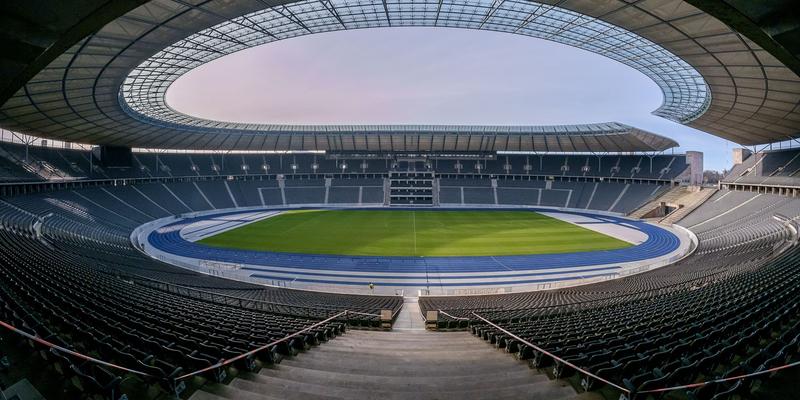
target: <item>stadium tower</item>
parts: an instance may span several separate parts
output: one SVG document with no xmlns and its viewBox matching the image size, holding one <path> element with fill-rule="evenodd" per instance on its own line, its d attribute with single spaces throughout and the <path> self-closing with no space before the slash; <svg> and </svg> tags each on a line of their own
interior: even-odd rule
<svg viewBox="0 0 800 400">
<path fill-rule="evenodd" d="M 657 399 L 793 398 L 800 359 L 800 224 L 800 152 L 794 145 L 800 136 L 800 22 L 794 2 L 730 0 L 578 0 L 537 2 L 518 0 L 239 0 L 87 0 L 76 2 L 37 0 L 0 3 L 0 294 L 0 399 L 380 399 Z M 179 77 L 209 62 L 246 49 L 286 39 L 330 31 L 404 26 L 456 28 L 501 32 L 548 40 L 602 55 L 643 73 L 661 89 L 664 101 L 652 114 L 736 142 L 731 169 L 716 183 L 704 176 L 702 148 L 678 153 L 679 143 L 665 135 L 614 122 L 550 126 L 478 125 L 282 125 L 215 121 L 181 113 L 167 103 L 166 92 Z"/>
</svg>

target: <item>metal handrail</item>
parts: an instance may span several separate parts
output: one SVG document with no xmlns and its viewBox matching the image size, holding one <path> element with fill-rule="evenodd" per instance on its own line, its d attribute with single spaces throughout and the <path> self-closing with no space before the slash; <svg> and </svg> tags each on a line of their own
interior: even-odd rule
<svg viewBox="0 0 800 400">
<path fill-rule="evenodd" d="M 495 324 L 474 312 L 471 312 L 474 316 L 518 341 L 552 358 L 586 375 L 603 382 L 629 395 L 631 394 L 631 391 L 608 380 L 598 376 L 565 360 L 562 358 L 555 355 L 540 347 L 535 345 L 524 339 Z"/>
<path fill-rule="evenodd" d="M 52 343 L 37 336 L 21 330 L 3 321 L 0 321 L 0 326 L 1 326 L 38 343 L 84 360 L 90 361 L 109 367 L 121 370 L 138 375 L 150 377 L 155 377 L 148 373 L 131 369 L 121 366 L 103 361 L 65 348 Z"/>
<path fill-rule="evenodd" d="M 226 360 L 223 360 L 213 365 L 191 373 L 185 374 L 174 379 L 177 381 L 228 365 L 243 358 L 245 358 L 293 338 L 303 333 L 347 314 L 347 310 L 335 315 L 289 335 L 253 350 L 247 352 Z"/>
<path fill-rule="evenodd" d="M 745 379 L 799 366 L 800 361 L 746 374 L 683 385 L 639 391 L 631 391 L 587 371 L 537 346 L 482 317 L 473 311 L 474 316 L 518 341 L 578 371 L 607 384 L 627 394 L 629 398 L 632 394 L 642 394 L 661 393 L 684 389 L 690 389 L 704 386 L 714 383 L 721 383 Z M 350 313 L 358 314 L 375 315 L 350 311 L 345 310 L 335 315 L 287 336 L 255 349 L 194 372 L 177 377 L 172 381 L 179 381 L 227 365 L 295 337 L 307 331 Z M 76 352 L 52 343 L 37 336 L 21 330 L 1 320 L 0 326 L 36 342 L 51 348 L 79 358 L 112 368 L 147 377 L 160 378 L 146 372 L 131 369 Z M 468 319 L 470 318 L 453 317 L 459 319 Z"/>
<path fill-rule="evenodd" d="M 676 386 L 669 387 L 658 389 L 653 389 L 634 392 L 634 394 L 641 394 L 660 393 L 683 389 L 690 389 L 707 385 L 713 383 L 722 383 L 736 380 L 740 380 L 766 374 L 772 373 L 777 371 L 794 367 L 800 365 L 800 360 L 792 363 L 746 374 L 723 378 L 716 379 L 708 381 Z"/>
<path fill-rule="evenodd" d="M 745 374 L 683 385 L 679 385 L 656 389 L 652 389 L 639 391 L 627 389 L 587 371 L 541 348 L 497 325 L 477 314 L 473 311 L 473 315 L 484 322 L 501 331 L 518 341 L 537 350 L 550 357 L 586 375 L 603 382 L 627 394 L 627 398 L 631 398 L 631 395 L 635 395 L 670 392 L 675 390 L 690 389 L 704 386 L 714 383 L 721 383 L 745 379 L 775 372 L 793 367 L 800 366 L 800 361 L 795 362 L 763 370 Z"/>
<path fill-rule="evenodd" d="M 211 366 L 174 378 L 173 381 L 179 381 L 202 373 L 228 365 L 243 358 L 245 358 L 288 340 L 317 327 L 344 316 L 349 313 L 372 315 L 376 315 L 345 310 L 326 319 L 260 347 L 226 360 L 223 360 Z M 157 378 L 161 378 L 146 372 L 136 370 L 101 360 L 60 346 L 52 343 L 37 336 L 21 330 L 3 321 L 0 321 L 0 326 L 43 345 L 87 361 L 93 362 L 104 366 L 142 376 Z"/>
<path fill-rule="evenodd" d="M 470 320 L 470 318 L 464 317 L 457 317 L 450 314 L 440 309 L 439 308 L 438 312 L 450 318 L 457 320 Z"/>
<path fill-rule="evenodd" d="M 360 312 L 355 311 L 345 310 L 346 313 L 351 314 L 363 315 L 368 316 L 372 316 L 381 317 L 381 315 L 379 314 L 368 313 Z"/>
</svg>

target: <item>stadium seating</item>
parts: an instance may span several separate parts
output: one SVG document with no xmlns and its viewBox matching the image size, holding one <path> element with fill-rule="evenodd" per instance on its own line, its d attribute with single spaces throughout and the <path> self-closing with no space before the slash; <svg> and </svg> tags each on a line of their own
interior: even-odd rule
<svg viewBox="0 0 800 400">
<path fill-rule="evenodd" d="M 51 179 L 93 179 L 256 175 L 271 174 L 296 175 L 300 174 L 377 173 L 383 174 L 400 167 L 389 160 L 365 160 L 361 159 L 335 160 L 312 154 L 236 154 L 134 152 L 132 166 L 123 168 L 104 168 L 85 150 L 35 146 L 28 146 L 27 155 L 25 145 L 0 141 L 0 181 L 11 181 Z M 671 180 L 679 177 L 687 168 L 685 155 L 660 155 L 656 156 L 624 155 L 587 156 L 583 155 L 548 155 L 532 156 L 504 155 L 493 159 L 479 160 L 433 160 L 432 167 L 439 174 L 528 175 L 573 177 L 619 177 L 643 179 Z"/>
<path fill-rule="evenodd" d="M 741 163 L 734 166 L 723 179 L 724 182 L 744 184 L 781 185 L 797 186 L 800 181 L 800 150 L 796 149 L 787 149 L 785 150 L 769 150 L 750 155 Z"/>
<path fill-rule="evenodd" d="M 104 357 L 125 366 L 169 376 L 207 366 L 345 309 L 374 315 L 381 309 L 399 310 L 402 301 L 398 297 L 345 295 L 266 287 L 201 275 L 146 258 L 129 245 L 129 232 L 142 223 L 168 215 L 226 207 L 267 204 L 265 190 L 283 205 L 281 186 L 299 201 L 349 202 L 367 187 L 382 191 L 380 178 L 332 179 L 286 179 L 282 185 L 276 180 L 208 180 L 97 187 L 8 198 L 0 203 L 3 317 L 66 347 Z M 582 368 L 631 389 L 639 390 L 780 365 L 797 353 L 793 318 L 800 295 L 795 288 L 800 277 L 791 267 L 799 256 L 792 232 L 774 214 L 790 220 L 800 216 L 800 202 L 783 196 L 721 190 L 680 222 L 699 236 L 698 248 L 690 258 L 649 273 L 586 286 L 549 291 L 501 295 L 421 298 L 421 310 L 443 310 L 440 328 L 465 328 L 539 366 L 553 366 L 556 376 L 567 377 L 575 372 L 474 319 L 473 311 Z M 560 204 L 618 210 L 628 197 L 648 198 L 663 189 L 660 185 L 504 180 L 497 180 L 497 198 L 525 199 L 533 204 Z M 83 364 L 58 352 L 45 355 L 68 377 L 85 383 L 80 387 L 105 393 L 115 388 L 119 372 Z M 346 322 L 361 326 L 377 326 L 376 316 L 363 315 L 329 324 L 299 342 L 259 355 L 267 363 L 342 331 Z M 464 188 L 481 188 L 468 196 L 491 205 L 491 180 L 446 178 L 441 188 Z M 745 382 L 737 387 L 721 384 L 687 394 L 705 399 L 710 391 L 749 390 Z M 219 315 L 237 315 L 236 326 L 216 320 Z M 223 368 L 207 375 L 209 379 L 221 379 L 225 372 Z M 569 199 L 549 196 L 560 191 L 573 191 Z M 290 189 L 314 188 L 313 197 Z M 581 376 L 589 389 L 600 385 L 591 379 Z M 187 315 L 188 309 L 203 309 L 202 314 Z M 273 332 L 272 336 L 253 335 L 262 331 Z M 254 368 L 245 362 L 236 368 Z M 155 323 L 168 329 L 154 330 Z M 125 303 L 124 313 L 116 308 Z"/>
<path fill-rule="evenodd" d="M 137 153 L 134 161 L 140 167 L 127 170 L 87 169 L 95 177 L 188 176 L 180 179 L 151 182 L 138 181 L 4 198 L 0 204 L 0 269 L 3 318 L 52 342 L 162 378 L 192 371 L 254 348 L 344 310 L 361 312 L 325 325 L 303 337 L 233 366 L 238 369 L 256 369 L 254 362 L 269 363 L 342 333 L 347 326 L 378 327 L 377 313 L 383 309 L 400 310 L 402 300 L 394 296 L 361 296 L 267 287 L 198 274 L 147 258 L 130 246 L 129 235 L 134 228 L 153 219 L 199 211 L 239 207 L 317 204 L 383 204 L 384 178 L 359 174 L 324 177 L 319 170 L 337 171 L 341 161 L 317 159 L 310 155 L 221 155 Z M 556 376 L 568 377 L 576 372 L 475 319 L 473 312 L 581 367 L 630 389 L 641 390 L 783 364 L 797 353 L 793 314 L 800 296 L 795 289 L 800 278 L 791 268 L 800 254 L 793 246 L 794 234 L 775 215 L 790 219 L 800 216 L 800 204 L 788 197 L 721 190 L 680 222 L 698 235 L 699 245 L 693 255 L 673 265 L 644 274 L 585 286 L 551 291 L 480 296 L 421 298 L 421 310 L 443 310 L 438 327 L 466 329 L 539 366 L 553 367 Z M 521 156 L 484 162 L 479 171 L 496 171 L 499 175 L 443 173 L 441 169 L 458 171 L 455 161 L 438 160 L 439 200 L 444 205 L 525 205 L 562 207 L 627 213 L 667 190 L 666 181 L 606 182 L 578 179 L 594 175 L 595 157 L 545 156 L 541 164 Z M 85 363 L 55 351 L 43 355 L 70 381 L 81 382 L 79 391 L 91 391 L 107 396 L 118 388 L 124 373 Z M 678 156 L 652 159 L 636 156 L 604 156 L 599 170 L 610 176 L 673 179 L 686 160 Z M 749 390 L 747 382 L 736 386 L 717 384 L 686 394 L 707 399 L 717 393 Z M 59 171 L 81 162 L 77 149 L 63 163 L 52 161 Z M 383 171 L 389 164 L 371 159 L 361 170 Z M 567 179 L 502 175 L 517 168 L 521 174 L 549 174 Z M 141 379 L 166 391 L 176 391 L 163 379 Z M 206 373 L 207 380 L 224 380 L 225 367 Z M 33 155 L 41 159 L 54 156 L 50 150 L 41 149 Z M 286 172 L 282 180 L 262 173 L 265 164 L 271 173 Z M 601 385 L 589 377 L 581 376 L 589 389 Z M 477 161 L 464 161 L 462 167 L 477 171 Z"/>
<path fill-rule="evenodd" d="M 781 196 L 721 191 L 680 222 L 697 234 L 700 244 L 693 255 L 675 264 L 648 273 L 591 285 L 545 292 L 459 297 L 427 297 L 419 299 L 422 311 L 441 310 L 439 328 L 470 327 L 473 333 L 508 351 L 528 360 L 536 367 L 552 367 L 555 377 L 573 376 L 576 371 L 477 319 L 474 312 L 530 342 L 583 369 L 635 392 L 736 375 L 784 364 L 798 359 L 800 279 L 796 266 L 800 256 L 792 230 L 771 216 L 779 214 L 790 219 L 800 217 L 800 202 Z M 688 391 L 689 398 L 719 398 L 751 390 L 752 380 L 733 384 L 715 384 Z M 580 375 L 583 385 L 590 390 L 603 384 L 588 376 Z"/>
<path fill-rule="evenodd" d="M 152 375 L 143 381 L 173 393 L 179 389 L 162 380 L 200 369 L 264 345 L 344 310 L 368 314 L 348 314 L 347 319 L 332 321 L 294 339 L 232 366 L 239 369 L 254 369 L 256 359 L 270 363 L 344 332 L 346 323 L 368 327 L 377 326 L 380 309 L 400 310 L 401 298 L 386 296 L 366 296 L 320 293 L 261 286 L 201 275 L 152 260 L 135 251 L 126 241 L 131 228 L 152 217 L 119 201 L 114 204 L 112 195 L 99 188 L 84 192 L 60 193 L 58 200 L 47 197 L 15 198 L 0 204 L 0 296 L 3 320 L 56 344 Z M 64 374 L 66 390 L 95 393 L 110 398 L 121 382 L 120 371 L 97 366 L 57 351 L 47 352 L 36 346 L 35 351 Z M 204 375 L 209 379 L 224 380 L 225 368 L 217 368 Z M 181 185 L 177 195 L 188 198 L 193 187 Z M 82 383 L 77 386 L 68 383 L 76 380 Z M 126 196 L 126 203 L 134 201 Z"/>
</svg>

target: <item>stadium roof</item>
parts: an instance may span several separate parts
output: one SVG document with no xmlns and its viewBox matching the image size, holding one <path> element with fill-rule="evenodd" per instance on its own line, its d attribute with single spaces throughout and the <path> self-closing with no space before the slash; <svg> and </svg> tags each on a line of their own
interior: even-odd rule
<svg viewBox="0 0 800 400">
<path fill-rule="evenodd" d="M 736 30 L 685 1 L 566 0 L 551 4 L 514 0 L 382 0 L 222 1 L 155 0 L 150 2 L 89 0 L 76 7 L 53 1 L 45 12 L 22 1 L 2 5 L 6 23 L 0 32 L 12 46 L 14 60 L 0 64 L 10 72 L 2 82 L 0 117 L 0 126 L 32 135 L 70 141 L 155 148 L 315 150 L 538 150 L 537 141 L 551 151 L 657 151 L 677 145 L 673 141 L 619 124 L 600 124 L 554 127 L 459 126 L 298 126 L 225 123 L 187 116 L 170 108 L 163 99 L 167 88 L 179 76 L 197 66 L 229 53 L 276 40 L 332 30 L 395 26 L 438 26 L 501 31 L 543 38 L 589 50 L 627 64 L 652 78 L 664 92 L 664 103 L 653 113 L 743 144 L 767 143 L 800 136 L 800 79 L 792 69 L 797 60 L 767 28 L 764 7 L 737 7 L 738 1 L 691 0 L 696 5 L 726 19 Z M 600 144 L 611 135 L 625 138 L 615 149 Z M 743 16 L 757 12 L 762 26 Z"/>
</svg>

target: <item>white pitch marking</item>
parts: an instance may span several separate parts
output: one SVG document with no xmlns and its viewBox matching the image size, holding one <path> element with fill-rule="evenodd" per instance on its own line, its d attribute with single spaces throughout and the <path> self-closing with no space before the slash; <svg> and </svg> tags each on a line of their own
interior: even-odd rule
<svg viewBox="0 0 800 400">
<path fill-rule="evenodd" d="M 414 255 L 416 255 L 417 251 L 416 229 L 415 220 L 415 213 L 416 212 L 412 211 L 412 219 L 413 237 L 414 251 Z"/>
<path fill-rule="evenodd" d="M 543 215 L 561 220 L 581 227 L 587 229 L 625 241 L 632 244 L 637 245 L 647 240 L 648 235 L 623 223 L 605 222 L 601 216 L 594 217 L 556 212 L 536 211 Z"/>
</svg>

